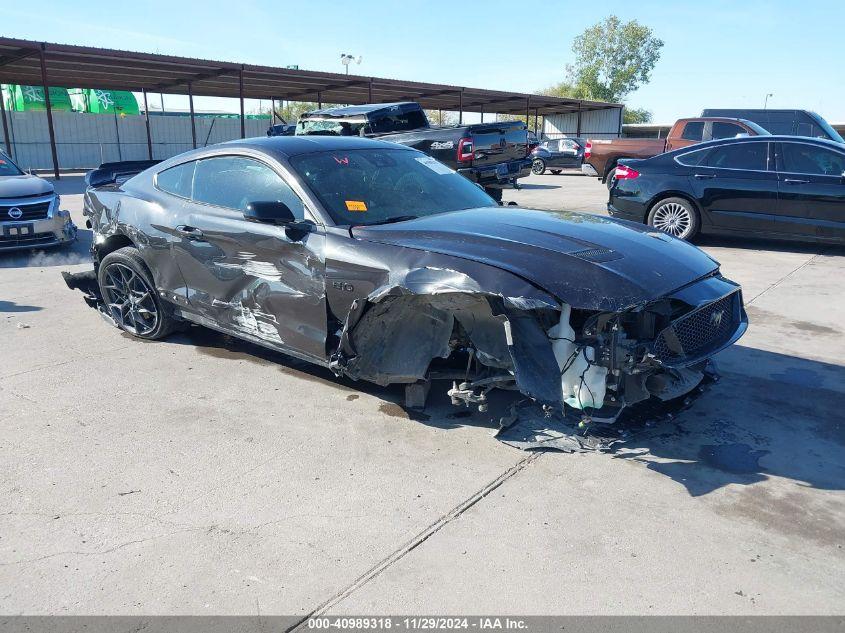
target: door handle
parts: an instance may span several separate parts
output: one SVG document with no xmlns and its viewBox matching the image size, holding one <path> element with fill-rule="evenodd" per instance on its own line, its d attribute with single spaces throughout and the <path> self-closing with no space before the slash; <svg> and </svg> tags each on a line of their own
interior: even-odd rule
<svg viewBox="0 0 845 633">
<path fill-rule="evenodd" d="M 810 181 L 806 180 L 800 179 L 790 179 L 788 178 L 783 180 L 784 183 L 793 185 L 796 184 L 806 184 Z"/>
<path fill-rule="evenodd" d="M 176 227 L 176 231 L 181 235 L 186 238 L 190 240 L 197 241 L 204 241 L 204 236 L 203 232 L 199 229 L 195 227 L 184 225 L 180 225 Z"/>
<path fill-rule="evenodd" d="M 715 178 L 715 174 L 694 174 L 693 178 L 700 179 L 710 179 Z"/>
</svg>

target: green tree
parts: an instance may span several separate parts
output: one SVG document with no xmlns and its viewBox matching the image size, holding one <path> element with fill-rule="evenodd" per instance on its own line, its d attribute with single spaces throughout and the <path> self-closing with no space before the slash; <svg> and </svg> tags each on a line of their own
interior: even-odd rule
<svg viewBox="0 0 845 633">
<path fill-rule="evenodd" d="M 574 40 L 572 50 L 575 55 L 575 62 L 567 66 L 567 81 L 548 89 L 556 94 L 566 92 L 559 96 L 571 96 L 579 98 L 616 102 L 623 102 L 628 95 L 650 80 L 651 73 L 660 57 L 663 41 L 653 35 L 653 31 L 635 20 L 623 22 L 614 14 L 588 28 Z"/>
<path fill-rule="evenodd" d="M 643 108 L 629 108 L 625 107 L 623 114 L 623 123 L 627 124 L 642 123 L 648 123 L 652 122 L 653 116 L 651 111 Z"/>
<path fill-rule="evenodd" d="M 457 112 L 427 109 L 425 113 L 431 125 L 436 126 L 444 126 L 457 125 L 459 117 Z"/>
</svg>

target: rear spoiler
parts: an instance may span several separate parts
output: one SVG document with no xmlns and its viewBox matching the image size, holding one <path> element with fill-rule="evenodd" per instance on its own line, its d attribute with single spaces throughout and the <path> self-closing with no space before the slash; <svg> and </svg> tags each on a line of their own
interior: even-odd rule
<svg viewBox="0 0 845 633">
<path fill-rule="evenodd" d="M 126 161 L 106 163 L 101 164 L 97 169 L 92 170 L 85 175 L 85 182 L 87 187 L 98 187 L 109 184 L 125 182 L 129 178 L 161 162 L 157 160 L 147 160 L 145 161 Z"/>
</svg>

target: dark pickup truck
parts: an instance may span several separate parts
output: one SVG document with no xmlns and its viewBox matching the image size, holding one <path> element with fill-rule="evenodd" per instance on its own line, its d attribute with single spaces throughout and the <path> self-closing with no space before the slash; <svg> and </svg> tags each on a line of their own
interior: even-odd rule
<svg viewBox="0 0 845 633">
<path fill-rule="evenodd" d="M 323 109 L 306 113 L 299 118 L 296 135 L 322 135 L 363 136 L 410 146 L 431 156 L 481 186 L 497 201 L 501 201 L 503 188 L 515 186 L 517 179 L 530 175 L 531 161 L 528 148 L 528 131 L 524 122 L 515 121 L 431 127 L 421 106 L 413 102 L 371 104 Z"/>
</svg>

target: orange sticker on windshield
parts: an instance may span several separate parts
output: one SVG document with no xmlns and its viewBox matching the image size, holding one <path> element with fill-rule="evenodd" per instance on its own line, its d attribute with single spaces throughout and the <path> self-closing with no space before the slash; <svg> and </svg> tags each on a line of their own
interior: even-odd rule
<svg viewBox="0 0 845 633">
<path fill-rule="evenodd" d="M 345 201 L 347 211 L 358 212 L 363 212 L 367 211 L 367 207 L 364 201 L 354 201 L 349 200 Z"/>
</svg>

